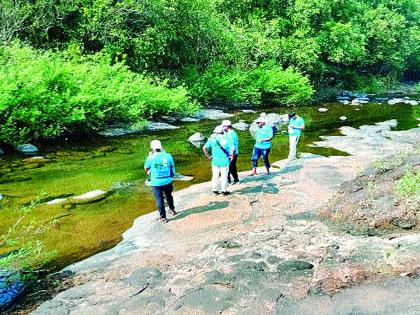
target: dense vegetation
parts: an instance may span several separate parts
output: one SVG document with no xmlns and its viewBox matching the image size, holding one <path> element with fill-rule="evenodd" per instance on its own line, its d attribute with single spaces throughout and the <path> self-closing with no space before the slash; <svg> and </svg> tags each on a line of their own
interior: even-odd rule
<svg viewBox="0 0 420 315">
<path fill-rule="evenodd" d="M 193 100 L 206 104 L 213 102 L 242 103 L 304 104 L 312 98 L 314 88 L 319 92 L 332 92 L 343 88 L 378 91 L 402 80 L 418 80 L 420 34 L 419 29 L 420 11 L 419 0 L 136 0 L 0 0 L 1 80 L 3 86 L 0 104 L 1 124 L 8 129 L 0 134 L 0 141 L 8 141 L 58 135 L 66 128 L 97 128 L 113 120 L 136 120 L 166 111 L 187 113 L 197 107 Z M 61 121 L 55 121 L 54 114 L 58 111 L 67 115 Z M 41 120 L 44 125 L 34 130 L 32 121 Z M 16 127 L 20 135 L 14 135 Z"/>
</svg>

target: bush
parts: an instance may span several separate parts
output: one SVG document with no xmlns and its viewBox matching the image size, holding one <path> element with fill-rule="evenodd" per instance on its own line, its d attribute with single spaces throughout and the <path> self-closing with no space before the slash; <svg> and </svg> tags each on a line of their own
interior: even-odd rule
<svg viewBox="0 0 420 315">
<path fill-rule="evenodd" d="M 48 137 L 58 137 L 65 132 L 97 130 L 110 123 L 121 122 L 136 122 L 146 118 L 164 114 L 184 115 L 197 110 L 198 105 L 190 99 L 185 88 L 181 87 L 169 89 L 165 81 L 154 81 L 139 74 L 132 73 L 123 63 L 117 63 L 111 66 L 105 58 L 98 56 L 77 61 L 70 60 L 57 53 L 49 52 L 42 53 L 16 43 L 9 46 L 0 46 L 0 120 L 0 142 L 15 143 Z"/>
<path fill-rule="evenodd" d="M 189 69 L 186 75 L 186 80 L 190 85 L 190 90 L 191 94 L 204 103 L 226 103 L 230 104 L 243 103 L 250 103 L 256 105 L 269 103 L 287 105 L 291 104 L 300 105 L 310 101 L 314 92 L 309 82 L 308 78 L 304 76 L 299 72 L 292 68 L 284 70 L 279 66 L 272 63 L 264 63 L 254 69 L 247 70 L 236 68 L 229 68 L 225 65 L 221 63 L 217 63 L 210 66 L 201 76 L 196 69 Z"/>
</svg>

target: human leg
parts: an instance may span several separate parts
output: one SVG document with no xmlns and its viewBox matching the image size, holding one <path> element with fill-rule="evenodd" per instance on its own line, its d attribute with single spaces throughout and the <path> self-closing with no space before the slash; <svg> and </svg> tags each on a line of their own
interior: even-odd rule
<svg viewBox="0 0 420 315">
<path fill-rule="evenodd" d="M 256 171 L 258 164 L 258 160 L 260 157 L 262 153 L 262 150 L 258 148 L 254 147 L 253 152 L 252 159 L 251 157 L 253 167 L 253 171 L 252 175 L 256 175 Z"/>
<path fill-rule="evenodd" d="M 269 158 L 268 157 L 271 150 L 269 147 L 268 149 L 266 149 L 262 150 L 262 158 L 267 171 L 267 173 L 269 173 L 270 165 L 271 167 L 269 160 Z"/>
<path fill-rule="evenodd" d="M 217 192 L 219 191 L 218 188 L 219 171 L 219 167 L 212 165 L 212 190 L 213 192 Z"/>
<path fill-rule="evenodd" d="M 222 193 L 226 192 L 227 184 L 227 177 L 229 169 L 229 166 L 223 166 L 225 167 L 220 167 L 220 181 L 221 191 Z"/>
<path fill-rule="evenodd" d="M 293 160 L 296 159 L 296 153 L 297 145 L 299 138 L 299 136 L 289 136 L 289 154 L 288 158 L 289 160 Z"/>
<path fill-rule="evenodd" d="M 163 192 L 165 196 L 171 214 L 176 214 L 173 197 L 172 194 L 173 190 L 173 186 L 171 182 L 170 184 L 163 186 L 162 185 Z"/>
<path fill-rule="evenodd" d="M 155 198 L 160 218 L 166 218 L 165 205 L 164 207 L 163 192 L 161 186 L 153 186 L 153 191 Z"/>
<path fill-rule="evenodd" d="M 236 166 L 238 155 L 235 155 L 233 159 L 232 160 L 229 165 L 229 169 L 228 182 L 229 182 L 230 177 L 229 175 L 231 174 L 233 178 L 233 181 L 234 183 L 239 181 L 237 170 L 237 164 Z"/>
</svg>

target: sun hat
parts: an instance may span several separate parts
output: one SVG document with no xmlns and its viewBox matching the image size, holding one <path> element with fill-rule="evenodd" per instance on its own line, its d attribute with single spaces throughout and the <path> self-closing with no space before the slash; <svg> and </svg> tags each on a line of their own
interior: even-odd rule
<svg viewBox="0 0 420 315">
<path fill-rule="evenodd" d="M 261 117 L 257 118 L 255 122 L 258 123 L 265 123 L 266 122 L 264 118 L 265 117 Z"/>
<path fill-rule="evenodd" d="M 231 126 L 232 124 L 230 120 L 223 120 L 221 125 L 224 126 Z"/>
<path fill-rule="evenodd" d="M 161 142 L 158 140 L 152 140 L 150 144 L 150 148 L 153 150 L 156 150 L 163 149 Z"/>
<path fill-rule="evenodd" d="M 290 112 L 289 114 L 288 112 L 288 117 L 289 119 L 297 115 L 296 114 L 295 112 Z"/>
<path fill-rule="evenodd" d="M 213 132 L 215 133 L 218 133 L 219 134 L 224 132 L 224 130 L 222 126 L 219 126 L 215 127 L 215 128 Z"/>
</svg>

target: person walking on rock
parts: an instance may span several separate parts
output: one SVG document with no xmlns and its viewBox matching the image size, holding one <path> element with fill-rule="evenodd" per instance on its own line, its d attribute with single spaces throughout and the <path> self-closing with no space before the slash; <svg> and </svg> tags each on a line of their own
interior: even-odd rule
<svg viewBox="0 0 420 315">
<path fill-rule="evenodd" d="M 261 156 L 266 168 L 266 174 L 270 174 L 270 163 L 268 158 L 272 145 L 273 134 L 273 130 L 271 126 L 266 125 L 264 117 L 259 117 L 256 121 L 257 126 L 256 130 L 255 135 L 256 142 L 254 146 L 252 159 L 253 165 L 253 171 L 251 176 L 257 175 L 257 171 L 258 161 Z"/>
<path fill-rule="evenodd" d="M 237 133 L 233 130 L 231 121 L 229 120 L 223 120 L 222 125 L 223 128 L 225 132 L 225 134 L 231 143 L 234 147 L 235 153 L 230 162 L 229 166 L 228 179 L 227 177 L 228 183 L 231 183 L 231 175 L 233 178 L 233 184 L 235 184 L 239 182 L 238 174 L 237 169 L 237 160 L 239 153 L 239 141 Z"/>
<path fill-rule="evenodd" d="M 299 116 L 294 112 L 292 112 L 288 114 L 289 120 L 288 130 L 289 138 L 289 151 L 288 160 L 296 160 L 297 146 L 301 133 L 305 128 L 305 123 L 303 118 Z"/>
<path fill-rule="evenodd" d="M 172 184 L 175 173 L 175 167 L 173 157 L 168 153 L 164 151 L 161 142 L 158 140 L 153 140 L 150 144 L 151 152 L 147 158 L 144 167 L 145 171 L 150 177 L 150 184 L 151 184 L 160 216 L 159 221 L 164 223 L 168 222 L 165 209 L 164 198 L 165 196 L 169 209 L 169 213 L 173 215 L 178 214 L 175 210 L 174 202 L 172 194 L 173 190 L 173 186 Z"/>
<path fill-rule="evenodd" d="M 217 126 L 214 130 L 213 135 L 211 136 L 203 147 L 203 151 L 206 157 L 211 160 L 212 170 L 212 191 L 214 195 L 218 195 L 220 193 L 224 195 L 228 195 L 231 193 L 227 191 L 227 178 L 229 169 L 229 165 L 235 154 L 234 147 L 229 140 L 228 137 L 224 136 L 224 131 L 222 126 Z M 208 154 L 210 149 L 211 154 L 212 155 Z M 219 189 L 219 181 L 220 183 L 220 192 Z"/>
</svg>

